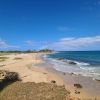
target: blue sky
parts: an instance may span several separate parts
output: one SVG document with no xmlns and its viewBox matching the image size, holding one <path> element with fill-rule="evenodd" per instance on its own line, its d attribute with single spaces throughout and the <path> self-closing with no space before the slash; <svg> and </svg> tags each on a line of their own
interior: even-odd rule
<svg viewBox="0 0 100 100">
<path fill-rule="evenodd" d="M 18 50 L 37 49 L 48 48 L 58 50 L 100 50 L 100 0 L 0 0 L 0 50 Z"/>
</svg>

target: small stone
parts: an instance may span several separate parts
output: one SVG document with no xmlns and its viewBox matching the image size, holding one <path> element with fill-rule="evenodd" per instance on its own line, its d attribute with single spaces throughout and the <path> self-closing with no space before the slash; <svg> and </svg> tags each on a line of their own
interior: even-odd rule
<svg viewBox="0 0 100 100">
<path fill-rule="evenodd" d="M 80 84 L 74 84 L 74 87 L 78 88 L 82 88 L 82 85 Z"/>
<path fill-rule="evenodd" d="M 55 80 L 51 80 L 51 83 L 56 83 L 56 81 Z"/>
</svg>

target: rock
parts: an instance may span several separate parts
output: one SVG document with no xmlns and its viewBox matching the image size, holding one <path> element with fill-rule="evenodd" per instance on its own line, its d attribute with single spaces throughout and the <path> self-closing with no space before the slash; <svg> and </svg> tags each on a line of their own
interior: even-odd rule
<svg viewBox="0 0 100 100">
<path fill-rule="evenodd" d="M 57 60 L 64 60 L 64 58 L 57 58 Z"/>
<path fill-rule="evenodd" d="M 65 71 L 63 74 L 64 75 L 66 75 Z"/>
<path fill-rule="evenodd" d="M 67 63 L 71 64 L 76 65 L 77 63 L 73 61 L 70 61 Z"/>
<path fill-rule="evenodd" d="M 75 94 L 80 94 L 80 91 L 75 90 Z"/>
<path fill-rule="evenodd" d="M 80 84 L 74 84 L 74 87 L 78 88 L 82 88 L 82 85 Z"/>
<path fill-rule="evenodd" d="M 51 83 L 56 83 L 56 81 L 55 80 L 51 80 Z"/>
</svg>

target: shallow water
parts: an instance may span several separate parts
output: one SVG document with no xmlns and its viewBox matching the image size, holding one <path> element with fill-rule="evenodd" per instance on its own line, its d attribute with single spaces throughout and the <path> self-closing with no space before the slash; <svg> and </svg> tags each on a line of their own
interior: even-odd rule
<svg viewBox="0 0 100 100">
<path fill-rule="evenodd" d="M 44 56 L 44 60 L 50 64 L 54 65 L 52 67 L 57 70 L 62 72 L 66 72 L 71 73 L 80 74 L 84 76 L 94 77 L 92 78 L 96 79 L 100 79 L 100 51 L 89 51 L 91 52 L 87 51 L 78 51 L 80 52 L 76 51 L 78 52 L 73 51 L 69 52 L 65 51 L 67 52 L 61 52 L 54 54 L 52 54 Z M 67 63 L 70 61 L 73 62 L 77 63 L 75 64 L 71 64 Z M 56 60 L 59 58 L 63 58 L 63 60 Z"/>
</svg>

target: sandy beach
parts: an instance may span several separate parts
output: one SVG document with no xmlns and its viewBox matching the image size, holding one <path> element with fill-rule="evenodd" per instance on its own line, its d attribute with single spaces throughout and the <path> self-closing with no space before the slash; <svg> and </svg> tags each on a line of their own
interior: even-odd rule
<svg viewBox="0 0 100 100">
<path fill-rule="evenodd" d="M 38 68 L 38 64 L 41 64 L 46 62 L 42 59 L 41 58 L 42 55 L 44 55 L 44 53 L 25 53 L 27 54 L 22 53 L 20 54 L 14 54 L 4 55 L 4 57 L 8 57 L 8 59 L 2 62 L 0 62 L 0 66 L 3 66 L 1 67 L 0 68 L 0 70 L 6 70 L 10 71 L 17 72 L 22 80 L 22 82 L 35 82 L 37 83 L 41 82 L 45 82 L 49 83 L 54 80 L 55 82 L 56 80 L 57 85 L 65 85 L 66 89 L 70 91 L 71 95 L 71 98 L 74 100 L 100 100 L 100 82 L 93 80 L 91 79 L 93 78 L 88 77 L 84 77 L 80 75 L 77 75 L 79 76 L 73 74 L 63 73 L 53 70 L 55 69 L 50 68 L 46 67 L 48 68 L 41 66 L 41 67 L 39 66 Z M 82 88 L 80 89 L 75 88 L 74 85 L 75 84 L 78 83 L 82 85 Z"/>
<path fill-rule="evenodd" d="M 31 53 L 29 54 L 15 54 L 7 55 L 5 56 L 9 58 L 9 59 L 5 61 L 0 63 L 0 65 L 5 65 L 2 67 L 0 67 L 1 70 L 6 70 L 16 72 L 20 75 L 20 77 L 22 80 L 22 82 L 37 82 L 35 83 L 42 82 L 50 82 L 52 80 L 56 80 L 59 85 L 61 84 L 61 86 L 63 82 L 61 80 L 57 75 L 55 75 L 52 73 L 47 72 L 45 68 L 41 68 L 35 67 L 36 64 L 43 63 L 43 60 L 41 59 L 40 58 L 41 55 L 43 55 L 43 53 L 38 53 L 40 54 L 34 53 L 33 54 Z M 22 59 L 14 60 L 14 59 L 16 58 L 20 58 Z M 58 80 L 60 81 L 57 81 Z"/>
</svg>

